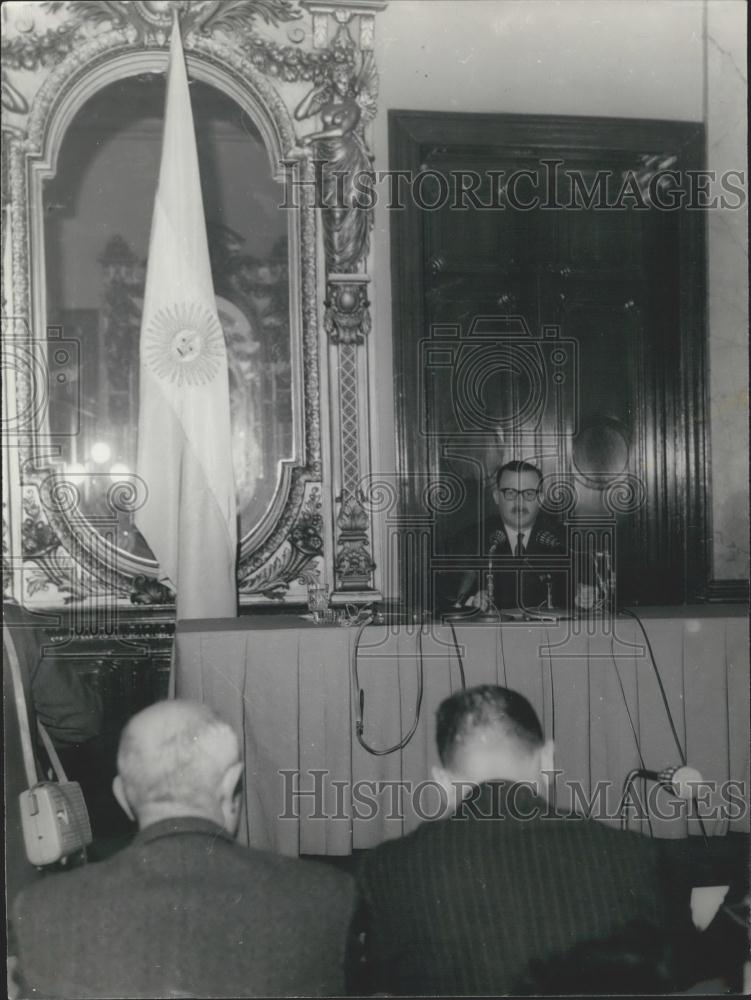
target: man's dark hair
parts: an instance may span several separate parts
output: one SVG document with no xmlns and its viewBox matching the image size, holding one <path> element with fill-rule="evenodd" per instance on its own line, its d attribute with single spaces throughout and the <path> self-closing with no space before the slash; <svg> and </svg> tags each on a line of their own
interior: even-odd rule
<svg viewBox="0 0 751 1000">
<path fill-rule="evenodd" d="M 542 728 L 534 708 L 524 696 L 512 690 L 494 685 L 482 685 L 458 692 L 442 702 L 438 709 L 436 737 L 440 760 L 444 766 L 449 766 L 452 762 L 459 744 L 477 730 L 493 730 L 517 742 L 521 750 L 532 751 L 540 747 L 544 742 Z"/>
<path fill-rule="evenodd" d="M 502 475 L 506 472 L 517 474 L 528 472 L 534 473 L 537 477 L 539 483 L 542 479 L 542 472 L 538 467 L 527 462 L 514 460 L 506 463 L 498 468 L 495 475 L 496 488 L 499 486 Z"/>
</svg>

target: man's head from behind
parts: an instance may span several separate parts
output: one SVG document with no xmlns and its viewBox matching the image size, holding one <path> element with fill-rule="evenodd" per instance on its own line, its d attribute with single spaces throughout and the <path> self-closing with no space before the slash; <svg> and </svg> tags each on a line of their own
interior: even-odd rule
<svg viewBox="0 0 751 1000">
<path fill-rule="evenodd" d="M 491 779 L 533 783 L 542 793 L 547 784 L 544 773 L 553 769 L 553 743 L 545 741 L 539 720 L 531 704 L 520 693 L 494 685 L 482 685 L 456 693 L 442 703 L 437 712 L 437 744 L 441 765 L 433 771 L 434 777 L 450 792 L 459 782 L 478 784 Z"/>
<path fill-rule="evenodd" d="M 119 803 L 130 817 L 137 820 L 141 828 L 163 819 L 184 816 L 195 816 L 213 820 L 234 835 L 239 821 L 241 763 L 237 738 L 233 730 L 205 705 L 179 700 L 170 700 L 156 703 L 134 716 L 123 729 L 118 754 L 118 772 L 113 784 L 113 791 Z"/>
<path fill-rule="evenodd" d="M 512 461 L 500 467 L 496 473 L 493 497 L 499 509 L 503 522 L 517 531 L 523 532 L 533 526 L 539 512 L 539 490 L 542 476 L 538 468 L 526 462 Z"/>
</svg>

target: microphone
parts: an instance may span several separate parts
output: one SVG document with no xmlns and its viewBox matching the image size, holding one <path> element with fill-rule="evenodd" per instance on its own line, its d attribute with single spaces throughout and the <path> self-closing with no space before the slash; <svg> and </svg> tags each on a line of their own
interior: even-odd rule
<svg viewBox="0 0 751 1000">
<path fill-rule="evenodd" d="M 635 771 L 635 776 L 646 778 L 656 781 L 677 797 L 690 800 L 696 795 L 696 786 L 704 780 L 701 774 L 697 769 L 687 765 L 665 767 L 662 771 L 655 771 L 647 769 L 639 769 Z"/>
<path fill-rule="evenodd" d="M 544 584 L 546 589 L 545 611 L 555 611 L 552 598 L 552 573 L 540 573 L 539 578 L 540 582 Z"/>
</svg>

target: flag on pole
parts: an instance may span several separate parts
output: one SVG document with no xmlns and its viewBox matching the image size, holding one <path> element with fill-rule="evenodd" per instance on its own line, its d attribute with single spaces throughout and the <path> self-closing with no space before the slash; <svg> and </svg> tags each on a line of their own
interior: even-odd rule
<svg viewBox="0 0 751 1000">
<path fill-rule="evenodd" d="M 177 591 L 177 618 L 234 617 L 237 611 L 235 565 L 237 539 L 235 489 L 232 460 L 227 356 L 223 332 L 218 318 L 211 274 L 191 103 L 179 27 L 175 19 L 171 39 L 162 155 L 152 222 L 140 340 L 140 392 L 137 471 L 146 484 L 147 498 L 135 517 L 137 525 L 160 564 L 161 573 Z"/>
</svg>

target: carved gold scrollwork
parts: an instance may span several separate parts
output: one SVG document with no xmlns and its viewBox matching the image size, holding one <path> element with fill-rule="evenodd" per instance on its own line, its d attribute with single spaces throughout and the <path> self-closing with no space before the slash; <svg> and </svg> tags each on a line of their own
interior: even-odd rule
<svg viewBox="0 0 751 1000">
<path fill-rule="evenodd" d="M 364 131 L 366 125 L 375 115 L 378 81 L 372 54 L 367 52 L 360 55 L 346 27 L 341 26 L 330 49 L 328 79 L 317 84 L 300 103 L 295 111 L 297 121 L 320 115 L 321 128 L 303 137 L 302 145 L 311 149 L 315 158 L 322 166 L 319 176 L 326 267 L 328 273 L 354 273 L 368 255 L 370 233 L 373 223 L 373 211 L 369 204 L 363 202 L 362 185 L 372 177 L 372 157 L 366 143 Z"/>
<path fill-rule="evenodd" d="M 332 18 L 338 25 L 347 24 L 356 16 L 359 20 L 359 46 L 364 51 L 372 49 L 374 44 L 375 26 L 374 14 L 386 8 L 387 0 L 300 0 L 302 6 L 312 14 L 314 47 L 321 48 L 328 44 L 329 30 L 329 19 Z"/>
<path fill-rule="evenodd" d="M 344 498 L 337 522 L 338 533 L 335 569 L 339 589 L 344 591 L 351 590 L 360 590 L 369 587 L 371 575 L 375 567 L 369 551 L 369 519 L 359 499 L 353 495 L 349 495 Z"/>
<path fill-rule="evenodd" d="M 302 583 L 316 582 L 321 576 L 315 565 L 316 561 L 323 553 L 323 525 L 321 491 L 319 486 L 312 485 L 305 491 L 305 498 L 300 510 L 281 544 L 263 558 L 238 566 L 239 588 L 241 594 L 260 594 L 268 599 L 281 600 L 286 596 L 292 581 L 298 580 Z"/>
<path fill-rule="evenodd" d="M 353 344 L 362 344 L 372 327 L 366 288 L 369 278 L 364 275 L 330 275 L 328 281 L 328 291 L 325 303 L 324 327 L 332 343 Z"/>
<path fill-rule="evenodd" d="M 37 4 L 27 24 L 15 23 L 2 39 L 3 81 L 4 133 L 14 136 L 4 152 L 3 182 L 9 184 L 9 228 L 16 360 L 28 356 L 28 370 L 13 372 L 17 412 L 31 412 L 39 388 L 33 380 L 39 345 L 30 331 L 45 329 L 45 295 L 39 292 L 40 270 L 32 254 L 31 230 L 41 205 L 40 180 L 78 108 L 100 88 L 130 74 L 162 72 L 174 11 L 179 17 L 191 74 L 224 90 L 258 120 L 265 142 L 277 160 L 297 145 L 290 114 L 275 81 L 306 81 L 325 90 L 309 115 L 320 115 L 320 132 L 307 138 L 311 154 L 300 162 L 301 175 L 311 183 L 314 159 L 325 159 L 345 174 L 345 186 L 324 171 L 325 199 L 320 218 L 325 244 L 325 329 L 341 363 L 341 376 L 328 379 L 340 408 L 339 472 L 331 474 L 342 490 L 334 552 L 324 552 L 323 509 L 332 501 L 323 494 L 320 412 L 317 217 L 312 199 L 300 205 L 291 265 L 298 267 L 299 312 L 302 317 L 298 348 L 300 371 L 300 453 L 283 468 L 279 494 L 263 527 L 244 538 L 237 569 L 240 595 L 281 598 L 295 585 L 318 579 L 326 557 L 342 589 L 369 588 L 372 581 L 371 518 L 358 498 L 357 483 L 367 471 L 366 435 L 358 393 L 367 359 L 360 349 L 371 329 L 366 273 L 373 211 L 356 199 L 355 178 L 373 166 L 364 130 L 375 115 L 378 80 L 373 60 L 374 14 L 385 6 L 384 0 L 330 0 L 300 4 L 312 14 L 316 48 L 284 44 L 260 34 L 257 27 L 299 21 L 301 12 L 295 0 L 131 0 L 69 0 Z M 164 603 L 172 593 L 157 582 L 158 567 L 117 548 L 107 534 L 66 508 L 64 491 L 50 492 L 44 484 L 53 470 L 37 445 L 39 416 L 35 413 L 14 431 L 26 500 L 22 550 L 18 554 L 23 566 L 25 596 L 43 595 L 53 603 L 108 596 L 137 603 Z"/>
<path fill-rule="evenodd" d="M 5 32 L 2 41 L 2 102 L 5 109 L 15 114 L 25 114 L 28 110 L 27 101 L 7 76 L 11 71 L 33 71 L 41 67 L 52 68 L 78 46 L 84 44 L 98 32 L 120 31 L 130 45 L 165 46 L 168 42 L 173 8 L 177 10 L 186 47 L 192 49 L 195 38 L 210 39 L 218 32 L 231 37 L 233 47 L 245 51 L 257 71 L 289 82 L 324 78 L 331 58 L 329 52 L 309 52 L 262 37 L 252 26 L 259 17 L 267 24 L 275 25 L 299 19 L 302 13 L 291 0 L 236 0 L 232 4 L 221 0 L 165 0 L 161 2 L 111 2 L 107 0 L 68 0 L 64 2 L 45 3 L 40 6 L 52 14 L 65 16 L 63 22 L 43 31 Z"/>
<path fill-rule="evenodd" d="M 29 220 L 40 204 L 38 173 L 52 136 L 58 136 L 80 104 L 100 87 L 131 73 L 160 71 L 165 56 L 153 50 L 163 42 L 155 33 L 170 14 L 171 4 L 68 4 L 59 6 L 58 16 L 68 17 L 58 27 L 21 34 L 3 40 L 3 54 L 19 75 L 42 66 L 50 70 L 41 76 L 23 127 L 14 126 L 17 137 L 4 144 L 3 180 L 12 212 L 12 225 L 4 228 L 4 237 L 10 239 L 12 261 L 14 370 L 3 373 L 14 378 L 15 402 L 14 446 L 18 448 L 27 507 L 19 552 L 11 553 L 10 565 L 18 556 L 24 599 L 58 603 L 92 597 L 146 603 L 165 602 L 172 594 L 157 583 L 158 567 L 115 547 L 112 536 L 64 504 L 62 492 L 40 491 L 52 470 L 37 453 L 38 430 L 45 418 L 34 403 L 45 381 L 36 377 L 37 368 L 46 364 L 45 346 L 31 331 L 44 329 L 44 295 L 39 293 L 40 271 L 30 253 Z M 295 247 L 300 258 L 290 262 L 299 275 L 302 326 L 298 331 L 300 363 L 301 429 L 299 464 L 287 463 L 264 530 L 244 539 L 237 568 L 241 594 L 283 595 L 294 582 L 316 574 L 322 552 L 309 503 L 311 486 L 321 487 L 315 208 L 306 204 L 300 207 Z M 250 55 L 257 37 L 251 30 L 231 35 L 228 15 L 245 19 L 246 29 L 259 14 L 271 23 L 299 16 L 287 0 L 250 0 L 242 4 L 178 4 L 189 53 L 191 73 L 229 93 L 242 107 L 251 108 L 275 161 L 295 142 L 289 113 L 275 87 L 260 72 Z M 308 75 L 325 70 L 323 57 L 267 42 L 262 60 L 288 59 L 296 74 Z M 32 506 L 41 509 L 41 516 L 32 516 Z"/>
<path fill-rule="evenodd" d="M 300 18 L 301 13 L 292 0 L 235 0 L 231 4 L 221 0 L 58 0 L 41 4 L 51 13 L 68 12 L 76 22 L 96 25 L 108 25 L 114 28 L 129 27 L 134 33 L 134 41 L 140 43 L 146 41 L 164 45 L 176 11 L 184 36 L 194 31 L 209 35 L 216 30 L 233 31 L 245 29 L 259 16 L 267 23 L 276 24 Z"/>
<path fill-rule="evenodd" d="M 428 261 L 428 267 L 432 275 L 438 275 L 446 268 L 447 264 L 446 256 L 441 252 L 432 254 Z"/>
<path fill-rule="evenodd" d="M 371 590 L 375 565 L 370 552 L 371 522 L 358 490 L 368 449 L 361 448 L 361 440 L 369 431 L 361 426 L 359 395 L 360 369 L 367 361 L 358 350 L 371 330 L 366 269 L 373 218 L 372 205 L 362 199 L 363 182 L 372 177 L 372 160 L 364 130 L 375 115 L 378 83 L 372 52 L 372 12 L 380 6 L 368 3 L 310 2 L 304 3 L 314 16 L 314 43 L 319 46 L 327 37 L 329 17 L 337 23 L 336 34 L 328 50 L 330 60 L 327 78 L 311 90 L 296 108 L 295 117 L 299 122 L 318 115 L 322 126 L 300 140 L 323 168 L 317 172 L 326 270 L 324 326 L 331 343 L 338 346 L 337 364 L 330 382 L 339 391 L 339 456 L 342 487 L 336 524 L 335 588 L 348 593 Z M 360 13 L 360 51 L 347 28 L 354 13 Z"/>
<path fill-rule="evenodd" d="M 370 587 L 372 573 L 376 566 L 369 553 L 370 537 L 370 519 L 364 505 L 364 498 L 361 491 L 362 463 L 360 442 L 361 430 L 359 419 L 360 408 L 358 386 L 359 377 L 358 350 L 353 342 L 338 344 L 338 373 L 342 493 L 339 500 L 341 504 L 337 520 L 335 575 L 338 590 L 346 591 L 361 591 Z"/>
<path fill-rule="evenodd" d="M 633 178 L 642 200 L 646 206 L 660 205 L 660 196 L 668 192 L 675 183 L 675 168 L 678 158 L 675 154 L 664 153 L 658 154 L 644 154 L 639 158 L 640 166 L 633 173 Z M 624 185 L 629 183 L 629 172 L 625 172 L 623 176 Z"/>
</svg>

